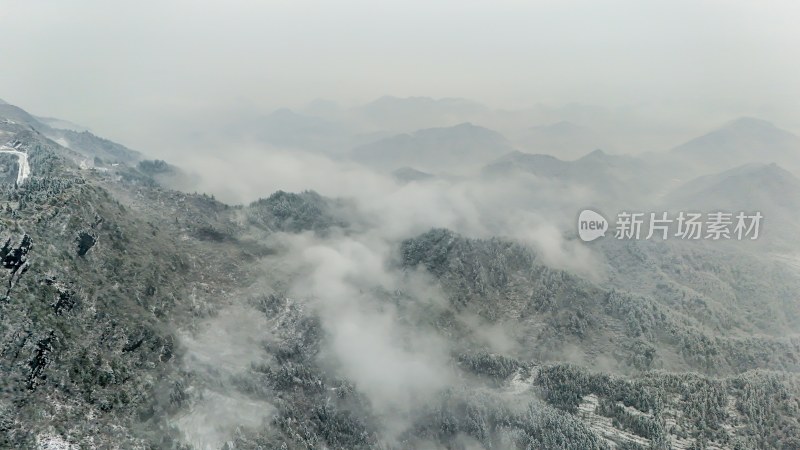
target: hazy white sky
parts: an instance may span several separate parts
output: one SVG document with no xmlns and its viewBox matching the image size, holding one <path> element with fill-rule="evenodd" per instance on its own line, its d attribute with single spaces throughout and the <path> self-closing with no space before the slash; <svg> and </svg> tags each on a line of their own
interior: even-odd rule
<svg viewBox="0 0 800 450">
<path fill-rule="evenodd" d="M 800 123 L 800 3 L 793 1 L 676 0 L 640 1 L 407 0 L 401 1 L 230 0 L 226 1 L 169 0 L 125 2 L 90 0 L 0 0 L 0 97 L 34 112 L 74 120 L 110 137 L 134 144 L 150 123 L 194 112 L 242 106 L 271 109 L 281 105 L 296 106 L 321 96 L 348 104 L 367 101 L 385 94 L 468 97 L 499 108 L 574 102 L 608 105 L 661 104 L 678 109 L 719 110 L 762 115 L 789 124 Z"/>
</svg>

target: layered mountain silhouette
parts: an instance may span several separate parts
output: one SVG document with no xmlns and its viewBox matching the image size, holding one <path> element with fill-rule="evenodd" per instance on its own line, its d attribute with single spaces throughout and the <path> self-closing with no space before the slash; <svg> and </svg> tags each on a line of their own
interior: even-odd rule
<svg viewBox="0 0 800 450">
<path fill-rule="evenodd" d="M 714 205 L 719 208 L 732 209 L 752 209 L 777 207 L 800 210 L 800 179 L 776 164 L 754 164 L 742 166 L 716 174 L 703 176 L 690 181 L 673 192 L 670 197 L 672 203 L 699 206 L 709 206 Z"/>
<path fill-rule="evenodd" d="M 84 166 L 86 159 L 107 158 L 110 150 L 88 132 L 85 141 L 57 132 L 19 108 L 0 109 L 0 134 L 14 146 L 0 157 L 0 251 L 3 292 L 0 309 L 0 448 L 231 448 L 252 449 L 547 448 L 582 449 L 797 448 L 800 444 L 800 344 L 795 333 L 799 323 L 800 270 L 766 253 L 725 246 L 603 239 L 590 248 L 556 232 L 529 240 L 437 228 L 386 233 L 375 209 L 357 198 L 331 198 L 313 191 L 267 193 L 249 204 L 227 205 L 208 195 L 170 190 L 160 180 L 180 169 L 159 159 Z M 599 149 L 573 160 L 516 151 L 498 132 L 466 123 L 389 137 L 355 149 L 354 157 L 412 185 L 397 188 L 422 193 L 427 188 L 471 187 L 491 190 L 508 180 L 543 181 L 510 186 L 539 186 L 541 192 L 503 191 L 542 213 L 541 199 L 564 206 L 575 200 L 546 190 L 550 185 L 583 186 L 613 200 L 648 199 L 675 171 L 649 156 L 614 155 Z M 800 180 L 776 164 L 759 163 L 715 173 L 688 182 L 665 199 L 706 208 L 761 207 L 770 223 L 800 207 Z M 260 122 L 268 135 L 314 140 L 328 131 L 326 122 L 281 109 Z M 565 254 L 573 261 L 607 269 L 608 275 L 593 279 L 553 266 L 548 254 L 576 244 L 581 251 Z M 426 165 L 445 171 L 469 165 L 486 166 L 474 180 L 429 173 Z M 30 177 L 18 184 L 13 176 L 24 156 L 30 164 Z M 786 260 L 795 261 L 796 239 L 782 242 Z"/>
<path fill-rule="evenodd" d="M 760 162 L 774 162 L 793 170 L 800 168 L 800 137 L 780 128 L 769 122 L 757 118 L 744 117 L 729 122 L 720 128 L 672 149 L 672 154 L 685 158 L 692 163 L 719 170 L 728 169 L 749 163 Z"/>
<path fill-rule="evenodd" d="M 745 212 L 749 214 L 760 212 L 764 217 L 764 221 L 770 229 L 766 236 L 794 241 L 800 229 L 800 179 L 788 171 L 775 164 L 754 164 L 742 166 L 716 174 L 699 177 L 678 188 L 665 199 L 665 203 L 673 209 L 683 209 L 707 212 L 719 211 L 732 213 Z"/>
<path fill-rule="evenodd" d="M 444 127 L 456 125 L 463 122 L 474 121 L 490 112 L 488 108 L 478 103 L 469 100 L 457 98 L 446 98 L 436 99 L 428 97 L 415 97 L 401 98 L 389 96 L 384 96 L 367 104 L 355 109 L 355 114 L 365 122 L 377 128 L 398 131 L 409 131 L 429 127 Z"/>
<path fill-rule="evenodd" d="M 567 121 L 562 121 L 551 124 L 531 127 L 527 129 L 514 139 L 520 148 L 532 153 L 546 153 L 555 155 L 563 159 L 573 159 L 585 154 L 592 149 L 608 147 L 606 141 L 592 129 Z"/>
<path fill-rule="evenodd" d="M 392 170 L 406 166 L 410 166 L 423 171 L 443 171 L 458 167 L 468 167 L 482 164 L 514 150 L 510 143 L 500 133 L 469 123 L 463 123 L 452 127 L 422 129 L 414 133 L 397 135 L 355 148 L 352 154 L 356 160 L 365 164 L 385 170 Z"/>
<path fill-rule="evenodd" d="M 421 181 L 428 180 L 434 178 L 434 175 L 424 172 L 415 169 L 410 167 L 402 167 L 393 171 L 392 172 L 392 176 L 398 181 L 404 183 L 415 181 Z"/>
<path fill-rule="evenodd" d="M 649 160 L 627 155 L 613 155 L 597 149 L 575 160 L 567 161 L 550 155 L 525 153 L 516 151 L 508 154 L 486 165 L 482 170 L 482 176 L 492 179 L 502 179 L 521 174 L 533 175 L 538 178 L 555 182 L 563 186 L 582 187 L 591 191 L 591 198 L 604 205 L 614 204 L 629 207 L 645 202 L 667 185 L 671 174 Z"/>
</svg>

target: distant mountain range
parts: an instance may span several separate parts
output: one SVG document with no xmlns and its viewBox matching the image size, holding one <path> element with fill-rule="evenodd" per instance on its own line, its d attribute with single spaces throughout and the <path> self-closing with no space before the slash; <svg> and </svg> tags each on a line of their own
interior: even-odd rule
<svg viewBox="0 0 800 450">
<path fill-rule="evenodd" d="M 582 187 L 592 192 L 591 197 L 598 207 L 602 205 L 608 207 L 612 205 L 631 207 L 652 202 L 653 196 L 666 185 L 671 174 L 660 166 L 642 158 L 624 155 L 612 155 L 597 149 L 575 160 L 565 161 L 549 155 L 512 152 L 486 165 L 482 170 L 482 176 L 492 179 L 505 179 L 513 177 L 517 174 L 528 174 L 544 180 L 549 180 L 563 186 Z"/>
<path fill-rule="evenodd" d="M 392 176 L 398 181 L 407 183 L 407 182 L 428 180 L 434 178 L 434 175 L 424 172 L 408 167 L 402 167 L 397 169 L 392 172 Z"/>
<path fill-rule="evenodd" d="M 774 162 L 793 170 L 800 168 L 800 137 L 780 128 L 769 122 L 753 118 L 740 118 L 726 124 L 720 128 L 672 149 L 671 153 L 706 168 L 721 170 L 728 169 L 745 164 L 752 163 Z"/>
<path fill-rule="evenodd" d="M 713 212 L 719 211 L 732 213 L 745 212 L 749 214 L 760 212 L 764 217 L 764 221 L 769 228 L 767 240 L 780 239 L 794 242 L 800 230 L 800 179 L 775 163 L 763 164 L 752 163 L 715 174 L 698 177 L 681 186 L 664 199 L 664 203 L 674 209 Z"/>
<path fill-rule="evenodd" d="M 445 171 L 457 168 L 474 167 L 481 165 L 487 161 L 514 150 L 510 143 L 500 133 L 469 123 L 464 123 L 451 127 L 422 129 L 413 133 L 397 135 L 357 147 L 353 151 L 354 159 L 367 165 L 386 170 L 392 170 L 403 167 L 410 167 L 425 171 Z"/>
<path fill-rule="evenodd" d="M 562 159 L 575 159 L 593 149 L 602 148 L 608 148 L 608 144 L 604 138 L 590 128 L 566 121 L 561 121 L 552 124 L 530 127 L 513 139 L 518 147 L 528 152 L 552 154 Z"/>
<path fill-rule="evenodd" d="M 470 196 L 512 185 L 489 199 L 547 217 L 546 202 L 578 213 L 575 190 L 592 191 L 597 200 L 629 207 L 758 208 L 765 213 L 765 234 L 781 223 L 780 258 L 756 248 L 701 242 L 616 240 L 608 236 L 585 246 L 575 240 L 574 229 L 541 232 L 513 215 L 508 221 L 532 240 L 500 237 L 489 225 L 481 237 L 422 223 L 422 232 L 400 227 L 405 212 L 418 197 L 385 196 L 386 210 L 357 198 L 332 198 L 313 191 L 267 193 L 249 204 L 227 205 L 210 195 L 171 190 L 161 181 L 180 173 L 179 168 L 160 160 L 140 161 L 138 153 L 89 133 L 57 129 L 12 105 L 0 104 L 0 136 L 14 147 L 0 156 L 0 282 L 0 448 L 216 448 L 355 449 L 446 448 L 607 450 L 800 448 L 800 260 L 796 232 L 800 179 L 769 160 L 720 171 L 718 153 L 735 146 L 738 132 L 754 138 L 733 153 L 748 159 L 746 147 L 791 157 L 791 137 L 764 124 L 738 121 L 718 131 L 729 138 L 702 139 L 688 150 L 631 156 L 595 150 L 575 159 L 521 152 L 495 131 L 467 122 L 378 138 L 347 155 L 395 178 L 397 191 L 449 199 L 440 189 L 468 187 Z M 234 130 L 260 131 L 264 143 L 308 148 L 340 138 L 337 122 L 281 109 Z M 547 256 L 554 251 L 603 273 L 594 278 L 556 267 Z M 490 216 L 495 210 L 463 197 L 471 216 Z M 25 183 L 15 182 L 23 151 L 32 171 Z M 471 167 L 470 176 L 446 177 L 447 171 Z M 683 154 L 706 159 L 710 169 L 700 168 Z M 703 174 L 674 188 L 674 184 L 700 170 Z M 383 222 L 375 212 L 391 212 Z"/>
<path fill-rule="evenodd" d="M 389 96 L 385 96 L 355 109 L 354 113 L 362 122 L 379 129 L 411 131 L 428 127 L 447 127 L 466 122 L 473 122 L 490 113 L 489 108 L 473 101 L 457 98 L 447 98 L 435 99 L 427 97 L 413 97 L 401 98 Z"/>
</svg>

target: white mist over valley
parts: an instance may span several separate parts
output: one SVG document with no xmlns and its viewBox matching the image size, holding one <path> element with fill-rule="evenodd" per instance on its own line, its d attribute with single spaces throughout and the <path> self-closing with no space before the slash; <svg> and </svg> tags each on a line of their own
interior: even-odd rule
<svg viewBox="0 0 800 450">
<path fill-rule="evenodd" d="M 547 2 L 330 2 L 170 2 L 112 6 L 89 0 L 69 4 L 6 2 L 0 15 L 4 71 L 0 71 L 0 253 L 4 291 L 0 305 L 0 448 L 293 449 L 800 449 L 800 119 L 795 58 L 797 6 L 778 1 L 768 9 L 745 2 Z M 696 234 L 687 231 L 684 219 L 694 214 L 703 223 Z M 624 220 L 642 217 L 641 234 L 625 227 Z"/>
</svg>

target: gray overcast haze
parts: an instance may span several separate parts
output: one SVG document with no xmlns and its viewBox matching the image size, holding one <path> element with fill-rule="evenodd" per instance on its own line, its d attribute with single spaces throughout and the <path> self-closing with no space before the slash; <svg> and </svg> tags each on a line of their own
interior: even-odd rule
<svg viewBox="0 0 800 450">
<path fill-rule="evenodd" d="M 169 149 L 159 147 L 161 136 L 176 124 L 192 124 L 192 118 L 242 110 L 268 111 L 283 106 L 298 107 L 316 98 L 332 99 L 348 107 L 386 95 L 470 98 L 496 108 L 527 108 L 538 104 L 561 105 L 573 103 L 629 108 L 678 123 L 704 122 L 688 128 L 687 136 L 741 114 L 759 116 L 794 130 L 800 129 L 800 57 L 799 4 L 791 1 L 676 1 L 383 1 L 166 1 L 108 2 L 96 0 L 50 1 L 0 0 L 0 98 L 38 114 L 54 116 L 87 125 L 97 133 L 156 156 Z"/>
</svg>

